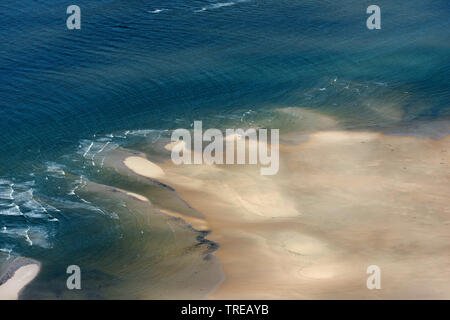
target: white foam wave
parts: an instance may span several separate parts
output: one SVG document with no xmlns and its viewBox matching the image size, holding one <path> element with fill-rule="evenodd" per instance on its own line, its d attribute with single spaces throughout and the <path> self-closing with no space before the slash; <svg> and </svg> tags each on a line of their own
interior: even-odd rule
<svg viewBox="0 0 450 320">
<path fill-rule="evenodd" d="M 11 200 L 13 199 L 13 195 L 14 189 L 13 190 L 14 183 L 8 183 L 5 185 L 0 185 L 0 199 L 4 199 Z"/>
<path fill-rule="evenodd" d="M 15 193 L 14 200 L 17 202 L 25 202 L 31 200 L 33 197 L 33 189 L 29 189 L 23 192 Z"/>
<path fill-rule="evenodd" d="M 195 10 L 193 11 L 196 12 L 201 12 L 209 10 L 221 9 L 220 8 L 232 6 L 241 3 L 248 2 L 251 0 L 237 0 L 235 1 L 214 3 L 208 6 L 200 8 L 201 9 Z"/>
<path fill-rule="evenodd" d="M 231 6 L 237 3 L 235 2 L 227 2 L 223 3 L 216 3 L 210 6 L 211 9 L 217 9 L 223 7 Z"/>
<path fill-rule="evenodd" d="M 25 240 L 30 247 L 35 245 L 44 248 L 49 248 L 52 246 L 48 240 L 49 236 L 47 232 L 43 227 L 35 226 L 29 227 L 23 228 L 12 228 L 0 229 L 0 233 L 5 234 L 10 237 L 21 239 Z"/>
<path fill-rule="evenodd" d="M 34 180 L 30 180 L 32 181 L 28 181 L 19 183 L 14 183 L 14 186 L 18 188 L 25 188 L 30 187 L 35 185 L 35 181 Z"/>
<path fill-rule="evenodd" d="M 47 165 L 47 172 L 64 176 L 65 175 L 65 171 L 63 170 L 63 166 L 59 164 L 52 162 L 48 162 Z"/>
<path fill-rule="evenodd" d="M 53 207 L 35 199 L 33 193 L 33 189 L 29 189 L 22 192 L 15 192 L 12 200 L 15 200 L 11 204 L 7 204 L 7 206 L 0 209 L 0 215 L 15 216 L 24 216 L 28 218 L 35 218 L 48 219 L 53 218 L 49 213 L 49 211 L 60 212 L 57 208 Z"/>
<path fill-rule="evenodd" d="M 86 157 L 93 145 L 93 142 L 90 143 L 90 144 L 83 154 L 83 157 Z"/>
<path fill-rule="evenodd" d="M 7 260 L 9 260 L 11 257 L 12 249 L 10 248 L 0 248 L 0 252 L 7 253 L 8 255 L 6 259 Z"/>
<path fill-rule="evenodd" d="M 165 11 L 168 11 L 168 9 L 163 8 L 161 9 L 157 9 L 150 11 L 149 12 L 153 14 L 157 14 Z"/>
<path fill-rule="evenodd" d="M 240 122 L 244 122 L 247 117 L 256 112 L 254 111 L 250 109 L 250 110 L 247 111 L 243 113 L 240 119 Z"/>
<path fill-rule="evenodd" d="M 76 190 L 84 187 L 88 183 L 84 180 L 83 176 L 80 176 L 80 179 L 79 179 L 75 181 L 75 185 L 73 189 L 67 194 L 69 195 L 76 195 L 75 192 Z"/>
<path fill-rule="evenodd" d="M 90 164 L 95 167 L 96 165 L 95 161 L 97 156 L 103 153 L 110 151 L 117 148 L 119 144 L 112 143 L 111 138 L 106 137 L 102 137 L 94 141 L 83 140 L 80 142 L 79 149 L 78 153 L 82 155 L 83 158 L 90 160 Z"/>
<path fill-rule="evenodd" d="M 41 203 L 33 199 L 31 199 L 21 205 L 23 207 L 29 210 L 29 211 L 24 212 L 24 216 L 31 218 L 48 218 L 48 213 L 46 209 L 41 205 Z"/>
<path fill-rule="evenodd" d="M 19 206 L 15 205 L 13 205 L 13 207 L 8 208 L 0 210 L 0 215 L 11 216 L 22 216 L 23 214 L 20 209 Z"/>
<path fill-rule="evenodd" d="M 24 228 L 20 228 L 14 227 L 10 228 L 4 227 L 0 230 L 0 233 L 4 234 L 10 237 L 23 239 L 24 238 L 29 245 L 32 245 L 33 243 L 29 236 L 30 227 Z"/>
<path fill-rule="evenodd" d="M 31 247 L 33 244 L 33 243 L 30 238 L 28 232 L 30 231 L 30 227 L 29 226 L 27 230 L 26 228 L 25 235 L 26 240 Z"/>
<path fill-rule="evenodd" d="M 145 137 L 151 134 L 154 134 L 155 132 L 159 132 L 159 130 L 147 129 L 142 129 L 138 130 L 126 131 L 125 134 L 127 137 L 128 135 L 135 136 L 141 136 Z"/>
</svg>

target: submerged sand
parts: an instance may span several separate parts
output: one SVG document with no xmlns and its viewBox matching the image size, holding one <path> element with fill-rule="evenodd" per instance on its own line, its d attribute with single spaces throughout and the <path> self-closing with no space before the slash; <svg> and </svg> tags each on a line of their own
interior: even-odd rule
<svg viewBox="0 0 450 320">
<path fill-rule="evenodd" d="M 158 166 L 145 159 L 128 158 L 124 164 L 133 171 L 172 186 L 184 200 L 206 217 L 205 223 L 212 231 L 208 238 L 221 246 L 216 253 L 224 269 L 226 280 L 210 298 L 220 299 L 379 299 L 450 298 L 450 209 L 448 205 L 450 190 L 450 172 L 449 167 L 450 137 L 434 140 L 402 136 L 392 136 L 371 132 L 333 131 L 311 133 L 307 141 L 297 145 L 280 147 L 280 170 L 276 176 L 262 176 L 256 166 L 230 165 L 173 165 L 170 160 Z M 381 268 L 381 290 L 368 290 L 366 268 L 375 264 Z"/>
</svg>

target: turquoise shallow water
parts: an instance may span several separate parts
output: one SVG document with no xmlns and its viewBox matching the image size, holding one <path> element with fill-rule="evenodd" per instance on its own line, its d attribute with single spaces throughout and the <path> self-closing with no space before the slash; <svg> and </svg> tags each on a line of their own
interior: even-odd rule
<svg viewBox="0 0 450 320">
<path fill-rule="evenodd" d="M 334 117 L 342 128 L 382 130 L 433 137 L 448 133 L 450 56 L 449 7 L 448 1 L 377 1 L 382 11 L 382 30 L 369 31 L 365 26 L 367 1 L 282 1 L 276 0 L 220 1 L 76 1 L 82 11 L 82 30 L 69 32 L 65 26 L 67 2 L 42 0 L 37 1 L 12 1 L 0 5 L 0 97 L 0 126 L 2 130 L 0 149 L 0 248 L 3 262 L 16 255 L 35 258 L 43 262 L 41 274 L 23 294 L 30 298 L 82 298 L 141 297 L 144 290 L 152 297 L 165 297 L 176 288 L 177 262 L 183 259 L 185 268 L 210 272 L 218 266 L 207 257 L 216 245 L 205 240 L 204 235 L 181 224 L 168 224 L 164 217 L 152 212 L 150 222 L 132 202 L 87 191 L 86 180 L 138 192 L 148 189 L 148 182 L 119 173 L 104 164 L 105 155 L 122 146 L 150 153 L 147 147 L 176 128 L 189 128 L 194 120 L 204 120 L 204 127 L 288 126 L 290 119 L 279 119 L 271 110 L 283 106 L 306 107 Z M 68 293 L 64 290 L 66 265 L 79 264 L 87 271 L 83 293 Z M 198 290 L 209 291 L 218 281 L 205 282 Z M 167 191 L 158 197 L 167 198 L 176 196 Z M 194 268 L 198 260 L 206 261 Z M 176 241 L 173 233 L 182 235 Z"/>
</svg>

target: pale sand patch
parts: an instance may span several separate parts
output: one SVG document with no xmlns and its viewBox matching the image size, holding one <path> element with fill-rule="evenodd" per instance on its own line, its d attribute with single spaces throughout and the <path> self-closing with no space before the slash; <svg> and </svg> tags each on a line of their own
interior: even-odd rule
<svg viewBox="0 0 450 320">
<path fill-rule="evenodd" d="M 28 264 L 30 265 L 23 266 L 14 272 L 14 275 L 9 279 L 2 285 L 0 287 L 0 300 L 17 300 L 20 291 L 30 282 L 36 277 L 39 272 L 40 268 L 37 264 Z"/>
<path fill-rule="evenodd" d="M 124 159 L 124 164 L 130 169 L 136 173 L 143 176 L 150 178 L 156 178 L 154 179 L 160 178 L 164 176 L 164 172 L 159 166 L 148 160 L 144 158 L 135 156 L 131 156 Z"/>
<path fill-rule="evenodd" d="M 165 149 L 169 151 L 181 152 L 182 151 L 184 152 L 186 149 L 186 143 L 183 141 L 172 141 L 164 146 Z"/>
<path fill-rule="evenodd" d="M 274 234 L 273 238 L 275 244 L 288 251 L 297 254 L 305 256 L 314 256 L 318 255 L 329 254 L 331 249 L 327 245 L 327 244 L 314 237 L 308 236 L 297 232 L 287 231 L 285 232 L 281 232 Z"/>
<path fill-rule="evenodd" d="M 126 195 L 134 199 L 144 202 L 150 203 L 150 200 L 146 197 L 142 195 L 129 191 L 125 190 L 115 187 L 107 186 L 93 182 L 93 181 L 86 180 L 86 185 L 89 189 L 91 191 L 99 192 L 106 191 L 112 193 L 118 192 L 124 195 Z"/>
<path fill-rule="evenodd" d="M 300 276 L 307 278 L 309 278 L 315 280 L 327 279 L 331 279 L 336 276 L 337 272 L 342 272 L 343 270 L 336 269 L 333 265 L 320 265 L 319 266 L 315 265 L 308 267 L 305 268 L 300 271 Z"/>
<path fill-rule="evenodd" d="M 149 199 L 144 196 L 137 194 L 132 192 L 126 191 L 126 194 L 141 201 L 148 202 L 149 202 Z"/>
<path fill-rule="evenodd" d="M 208 238 L 221 245 L 216 253 L 227 277 L 222 286 L 210 297 L 218 299 L 299 299 L 304 298 L 343 299 L 450 298 L 450 234 L 448 196 L 450 192 L 450 174 L 449 165 L 450 137 L 434 140 L 362 132 L 328 131 L 311 134 L 307 142 L 294 146 L 280 146 L 280 170 L 276 176 L 261 176 L 256 166 L 224 165 L 215 166 L 199 165 L 174 166 L 170 160 L 162 165 L 165 173 L 159 180 L 175 188 L 180 196 L 205 216 L 212 231 Z M 380 266 L 382 273 L 382 290 L 370 290 L 366 289 L 367 267 L 373 264 Z"/>
</svg>

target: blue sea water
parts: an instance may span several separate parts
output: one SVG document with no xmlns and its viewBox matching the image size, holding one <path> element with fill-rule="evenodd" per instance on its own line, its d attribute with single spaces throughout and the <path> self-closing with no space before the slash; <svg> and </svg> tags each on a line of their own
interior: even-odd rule
<svg viewBox="0 0 450 320">
<path fill-rule="evenodd" d="M 299 106 L 334 116 L 344 129 L 405 130 L 413 135 L 420 122 L 432 123 L 423 134 L 430 136 L 448 130 L 450 98 L 449 91 L 450 59 L 449 2 L 444 0 L 358 1 L 227 0 L 217 1 L 78 0 L 74 3 L 58 0 L 11 0 L 0 4 L 0 179 L 0 248 L 4 262 L 14 255 L 31 257 L 43 262 L 41 275 L 24 292 L 24 297 L 43 298 L 90 298 L 131 297 L 141 297 L 141 290 L 161 278 L 155 270 L 167 264 L 166 252 L 183 245 L 167 238 L 171 228 L 141 220 L 142 216 L 130 216 L 130 211 L 118 199 L 105 201 L 94 196 L 81 196 L 75 192 L 85 186 L 87 180 L 136 191 L 149 187 L 144 182 L 122 176 L 102 166 L 106 153 L 120 147 L 136 146 L 156 141 L 175 128 L 189 128 L 194 120 L 203 120 L 206 126 L 221 127 L 228 125 L 250 126 L 256 123 L 277 126 L 271 109 L 284 106 Z M 78 263 L 91 272 L 84 293 L 64 293 L 65 266 Z M 216 245 L 204 240 L 204 235 L 179 225 L 200 256 L 205 255 Z M 75 3 L 81 8 L 81 30 L 67 30 L 66 25 L 66 7 Z M 371 3 L 381 7 L 382 30 L 368 30 L 366 9 Z M 144 272 L 148 277 L 141 288 L 136 284 Z M 164 284 L 153 288 L 156 298 Z M 145 241 L 139 237 L 145 230 Z M 126 268 L 130 275 L 120 274 Z"/>
</svg>

